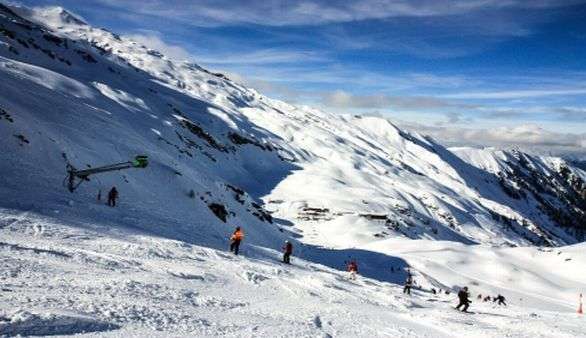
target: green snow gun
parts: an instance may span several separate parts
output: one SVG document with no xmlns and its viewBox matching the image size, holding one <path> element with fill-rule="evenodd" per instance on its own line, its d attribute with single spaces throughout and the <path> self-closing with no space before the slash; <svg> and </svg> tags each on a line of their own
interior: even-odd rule
<svg viewBox="0 0 586 338">
<path fill-rule="evenodd" d="M 68 182 L 68 190 L 73 193 L 77 187 L 84 181 L 89 181 L 89 176 L 94 174 L 113 171 L 126 169 L 131 168 L 146 168 L 148 165 L 148 156 L 142 155 L 138 155 L 131 161 L 118 163 L 89 169 L 82 170 L 78 170 L 70 164 L 67 164 Z M 75 182 L 77 177 L 79 181 Z"/>
</svg>

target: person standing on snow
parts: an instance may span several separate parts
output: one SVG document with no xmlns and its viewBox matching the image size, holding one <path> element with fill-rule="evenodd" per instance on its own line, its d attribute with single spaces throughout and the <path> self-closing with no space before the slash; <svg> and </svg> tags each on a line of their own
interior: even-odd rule
<svg viewBox="0 0 586 338">
<path fill-rule="evenodd" d="M 500 306 L 501 305 L 507 306 L 505 297 L 500 294 L 494 299 L 499 303 L 496 303 Z"/>
<path fill-rule="evenodd" d="M 118 197 L 118 192 L 116 188 L 117 187 L 112 187 L 108 194 L 108 206 L 115 207 L 116 205 L 116 200 Z"/>
<path fill-rule="evenodd" d="M 411 273 L 409 269 L 407 272 L 407 278 L 405 282 L 404 287 L 403 293 L 406 294 L 411 295 L 411 290 L 413 283 L 413 278 Z"/>
<path fill-rule="evenodd" d="M 291 264 L 290 261 L 290 257 L 292 253 L 293 249 L 293 246 L 291 242 L 287 240 L 285 241 L 285 245 L 283 248 L 283 253 L 284 251 L 283 258 L 283 262 L 287 264 Z"/>
<path fill-rule="evenodd" d="M 471 302 L 469 298 L 470 294 L 466 285 L 463 289 L 458 292 L 459 303 L 456 307 L 457 311 L 458 309 L 459 311 L 462 306 L 462 312 L 467 312 L 469 305 Z"/>
<path fill-rule="evenodd" d="M 350 274 L 350 279 L 355 280 L 358 272 L 358 266 L 356 261 L 355 260 L 351 260 L 348 264 L 347 266 L 347 270 Z"/>
<path fill-rule="evenodd" d="M 233 254 L 238 255 L 239 251 L 239 247 L 241 242 L 244 237 L 244 233 L 238 225 L 230 238 L 231 243 L 230 246 L 230 251 L 235 253 Z"/>
</svg>

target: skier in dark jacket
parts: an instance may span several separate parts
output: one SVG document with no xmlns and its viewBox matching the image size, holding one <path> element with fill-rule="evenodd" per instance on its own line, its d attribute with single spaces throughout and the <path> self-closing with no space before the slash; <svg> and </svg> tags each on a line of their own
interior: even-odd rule
<svg viewBox="0 0 586 338">
<path fill-rule="evenodd" d="M 411 295 L 411 290 L 413 283 L 413 279 L 412 275 L 410 271 L 407 271 L 408 275 L 404 285 L 404 288 L 403 293 L 406 294 Z"/>
<path fill-rule="evenodd" d="M 112 207 L 115 207 L 116 205 L 116 200 L 118 197 L 118 192 L 116 188 L 117 187 L 112 187 L 108 194 L 108 205 Z"/>
<path fill-rule="evenodd" d="M 293 246 L 291 242 L 287 240 L 286 242 L 285 240 L 285 245 L 283 248 L 283 253 L 284 251 L 283 258 L 283 262 L 287 264 L 291 264 L 290 261 L 290 257 L 292 253 L 293 249 Z"/>
<path fill-rule="evenodd" d="M 505 297 L 499 294 L 498 296 L 494 298 L 498 303 L 496 304 L 501 305 L 507 306 Z"/>
<path fill-rule="evenodd" d="M 468 287 L 464 287 L 463 289 L 458 292 L 459 303 L 456 307 L 457 311 L 458 309 L 459 311 L 462 306 L 462 312 L 467 312 L 469 305 L 471 302 L 469 298 L 470 295 L 468 291 Z"/>
</svg>

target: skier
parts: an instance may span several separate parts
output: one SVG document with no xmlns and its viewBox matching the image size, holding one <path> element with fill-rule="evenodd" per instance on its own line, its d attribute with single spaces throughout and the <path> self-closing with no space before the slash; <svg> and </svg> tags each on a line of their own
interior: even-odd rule
<svg viewBox="0 0 586 338">
<path fill-rule="evenodd" d="M 350 274 L 350 279 L 355 280 L 358 272 L 358 266 L 356 261 L 354 260 L 352 260 L 348 263 L 347 270 Z"/>
<path fill-rule="evenodd" d="M 101 200 L 101 198 L 102 194 L 101 189 L 100 189 L 97 196 L 97 201 L 100 202 Z"/>
<path fill-rule="evenodd" d="M 469 298 L 469 294 L 467 285 L 463 289 L 458 292 L 459 303 L 456 307 L 457 310 L 460 310 L 461 307 L 463 307 L 462 312 L 467 312 L 469 305 L 471 302 Z"/>
<path fill-rule="evenodd" d="M 118 192 L 116 188 L 117 187 L 112 187 L 108 194 L 108 206 L 115 207 L 116 205 L 116 200 L 118 197 Z"/>
<path fill-rule="evenodd" d="M 230 247 L 230 251 L 235 253 L 233 254 L 238 255 L 239 251 L 239 247 L 241 242 L 244 237 L 244 233 L 243 232 L 239 226 L 237 226 L 234 232 L 230 238 L 231 242 Z"/>
<path fill-rule="evenodd" d="M 285 242 L 285 246 L 282 248 L 284 252 L 283 257 L 283 262 L 287 264 L 291 264 L 290 261 L 290 257 L 292 253 L 293 249 L 293 246 L 291 242 L 287 240 Z"/>
<path fill-rule="evenodd" d="M 505 297 L 500 294 L 494 299 L 499 303 L 496 303 L 500 306 L 501 305 L 507 306 Z"/>
<path fill-rule="evenodd" d="M 411 295 L 411 290 L 413 283 L 413 278 L 411 273 L 408 269 L 407 274 L 407 278 L 405 282 L 404 287 L 403 293 L 406 294 Z"/>
</svg>

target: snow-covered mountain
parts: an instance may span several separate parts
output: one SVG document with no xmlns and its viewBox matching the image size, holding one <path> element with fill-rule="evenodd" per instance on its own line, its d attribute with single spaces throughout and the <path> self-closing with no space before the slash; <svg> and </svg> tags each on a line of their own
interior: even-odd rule
<svg viewBox="0 0 586 338">
<path fill-rule="evenodd" d="M 277 224 L 296 224 L 294 231 L 319 242 L 345 245 L 352 241 L 369 242 L 395 236 L 448 240 L 472 243 L 559 245 L 583 240 L 585 173 L 557 159 L 536 158 L 520 153 L 510 154 L 486 151 L 449 151 L 428 137 L 405 131 L 381 118 L 333 115 L 307 107 L 298 107 L 270 99 L 219 74 L 213 74 L 195 64 L 171 61 L 160 53 L 100 28 L 94 28 L 61 8 L 43 10 L 1 7 L 0 50 L 2 130 L 2 154 L 3 190 L 14 196 L 12 204 L 33 203 L 28 197 L 32 191 L 46 199 L 70 199 L 83 205 L 94 199 L 98 190 L 117 184 L 129 205 L 143 203 L 153 212 L 164 214 L 189 211 L 193 223 L 213 224 L 224 233 L 233 223 L 258 224 L 259 231 L 250 235 L 267 245 L 265 228 L 278 229 L 264 209 L 286 221 Z M 79 168 L 123 161 L 136 154 L 150 155 L 152 163 L 148 170 L 107 175 L 84 185 L 72 196 L 61 186 L 67 162 Z M 213 204 L 227 212 L 227 223 L 215 217 L 209 207 Z M 182 225 L 184 232 L 192 233 L 192 226 Z M 339 227 L 343 224 L 355 224 L 352 228 Z"/>
<path fill-rule="evenodd" d="M 507 194 L 521 203 L 516 203 L 516 208 L 534 214 L 536 209 L 540 216 L 546 216 L 555 225 L 561 226 L 563 230 L 580 241 L 584 241 L 586 218 L 584 211 L 586 207 L 586 188 L 584 171 L 571 162 L 567 162 L 559 158 L 533 156 L 528 154 L 517 151 L 508 152 L 489 149 L 470 149 L 461 148 L 452 150 L 462 158 L 476 167 L 499 176 L 499 183 Z"/>
<path fill-rule="evenodd" d="M 570 316 L 578 293 L 583 289 L 583 243 L 559 249 L 544 248 L 583 241 L 586 173 L 560 159 L 486 149 L 446 149 L 431 138 L 403 130 L 383 118 L 337 115 L 273 100 L 218 73 L 213 73 L 193 63 L 172 61 L 160 53 L 103 29 L 95 28 L 62 8 L 32 9 L 0 5 L 0 280 L 3 296 L 0 306 L 0 335 L 67 334 L 94 332 L 114 336 L 224 335 L 239 336 L 446 336 L 537 336 L 549 333 L 554 322 L 561 336 L 579 336 L 585 324 Z M 474 293 L 505 293 L 515 305 L 503 313 L 487 304 L 475 304 L 487 316 L 472 320 L 452 311 L 453 292 L 464 283 L 475 287 Z M 92 176 L 71 194 L 65 186 L 67 164 L 80 169 L 127 161 L 138 155 L 149 155 L 149 167 Z M 227 238 L 236 224 L 245 227 L 244 258 L 226 255 Z M 405 267 L 410 266 L 419 285 L 412 299 L 401 298 L 398 285 L 404 281 Z M 287 238 L 295 243 L 294 266 L 285 268 L 277 263 L 280 248 Z M 349 282 L 341 271 L 347 258 L 358 258 L 363 279 Z M 103 197 L 113 185 L 120 191 L 119 205 L 113 209 L 96 200 L 100 190 Z M 432 296 L 431 288 L 445 293 Z M 508 322 L 495 322 L 504 315 Z"/>
</svg>

